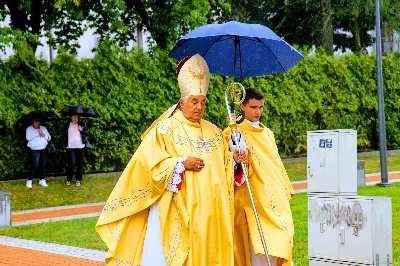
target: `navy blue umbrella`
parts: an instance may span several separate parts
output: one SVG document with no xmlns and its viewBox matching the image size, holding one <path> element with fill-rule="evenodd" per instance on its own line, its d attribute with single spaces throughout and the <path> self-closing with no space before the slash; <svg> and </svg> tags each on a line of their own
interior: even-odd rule
<svg viewBox="0 0 400 266">
<path fill-rule="evenodd" d="M 187 56 L 192 56 L 196 54 L 203 56 L 207 63 L 211 73 L 225 75 L 240 78 L 244 78 L 286 72 L 298 62 L 304 58 L 299 52 L 268 28 L 259 24 L 249 24 L 232 21 L 221 24 L 210 24 L 202 26 L 190 32 L 181 38 L 168 55 L 180 61 Z"/>
</svg>

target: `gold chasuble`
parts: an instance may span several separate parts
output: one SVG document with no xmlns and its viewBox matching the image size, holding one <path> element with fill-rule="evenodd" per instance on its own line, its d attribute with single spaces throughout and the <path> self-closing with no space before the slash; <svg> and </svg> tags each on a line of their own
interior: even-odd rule
<svg viewBox="0 0 400 266">
<path fill-rule="evenodd" d="M 280 157 L 278 151 L 272 131 L 264 126 L 260 123 L 260 128 L 256 128 L 244 120 L 238 127 L 249 151 L 249 179 L 268 250 L 270 256 L 275 256 L 284 259 L 283 265 L 291 265 L 294 228 L 289 202 L 290 199 L 294 196 L 294 192 Z M 235 189 L 234 203 L 235 209 L 234 221 L 235 265 L 240 266 L 251 266 L 249 239 L 250 239 L 255 254 L 265 254 L 259 233 L 248 191 L 246 183 Z M 223 133 L 228 141 L 231 133 L 228 127 Z"/>
<path fill-rule="evenodd" d="M 108 265 L 140 265 L 150 205 L 158 201 L 159 217 L 164 255 L 169 265 L 174 266 L 234 266 L 233 243 L 233 222 L 231 214 L 233 210 L 233 156 L 230 152 L 220 129 L 205 120 L 195 123 L 189 121 L 178 111 L 171 117 L 161 121 L 150 130 L 133 156 L 116 185 L 108 200 L 96 225 L 96 229 L 109 249 L 106 261 Z M 199 157 L 204 160 L 205 166 L 200 172 L 185 170 L 181 189 L 177 194 L 166 189 L 179 158 L 188 156 Z"/>
</svg>

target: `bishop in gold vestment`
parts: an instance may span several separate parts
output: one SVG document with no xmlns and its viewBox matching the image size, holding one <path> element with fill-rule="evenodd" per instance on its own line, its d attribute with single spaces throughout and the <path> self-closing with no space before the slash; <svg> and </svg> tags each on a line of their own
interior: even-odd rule
<svg viewBox="0 0 400 266">
<path fill-rule="evenodd" d="M 148 130 L 141 144 L 133 156 L 111 194 L 96 225 L 96 229 L 109 248 L 106 260 L 108 265 L 160 266 L 164 265 L 177 266 L 234 266 L 233 243 L 233 168 L 234 164 L 232 155 L 220 129 L 201 118 L 204 112 L 205 98 L 209 82 L 209 74 L 207 65 L 201 56 L 196 55 L 178 65 L 178 81 L 182 97 L 180 101 L 181 110 L 170 109 Z"/>
<path fill-rule="evenodd" d="M 273 132 L 259 122 L 264 104 L 264 97 L 260 92 L 254 89 L 247 89 L 245 101 L 240 106 L 245 112 L 245 119 L 242 123 L 237 125 L 241 136 L 241 141 L 244 141 L 249 153 L 249 179 L 270 257 L 271 265 L 291 265 L 294 229 L 289 200 L 295 195 L 289 179 L 279 155 Z M 235 244 L 235 266 L 268 266 L 267 262 L 247 188 L 243 178 L 241 183 L 237 185 L 235 192 L 234 240 Z M 231 137 L 229 127 L 224 132 L 228 141 Z"/>
</svg>

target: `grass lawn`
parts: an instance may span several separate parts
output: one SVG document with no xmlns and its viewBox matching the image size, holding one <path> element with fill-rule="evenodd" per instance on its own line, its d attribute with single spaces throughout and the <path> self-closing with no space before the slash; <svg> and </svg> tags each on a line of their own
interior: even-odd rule
<svg viewBox="0 0 400 266">
<path fill-rule="evenodd" d="M 31 189 L 26 188 L 26 180 L 21 180 L 0 182 L 0 191 L 4 191 L 11 192 L 12 200 L 12 211 L 27 210 L 39 208 L 90 203 L 102 202 L 106 201 L 119 177 L 118 175 L 113 177 L 84 177 L 82 183 L 82 187 L 76 187 L 72 185 L 68 187 L 65 184 L 66 179 L 60 178 L 51 178 L 47 179 L 48 187 L 45 188 L 38 185 L 38 180 L 33 180 L 33 188 Z"/>
<path fill-rule="evenodd" d="M 67 221 L 51 222 L 42 224 L 17 227 L 0 230 L 0 235 L 5 235 L 15 237 L 38 240 L 81 247 L 106 250 L 105 245 L 97 234 L 94 228 L 97 218 L 84 219 Z M 291 201 L 291 205 L 295 228 L 295 235 L 293 255 L 295 266 L 308 266 L 307 251 L 307 193 L 299 193 Z M 358 192 L 359 195 L 374 196 L 385 196 L 392 197 L 393 215 L 393 251 L 394 265 L 400 265 L 400 227 L 396 226 L 400 220 L 400 183 L 396 183 L 396 186 L 388 188 L 381 188 L 376 186 L 360 188 Z"/>
<path fill-rule="evenodd" d="M 93 218 L 79 219 L 73 220 L 52 222 L 16 227 L 9 229 L 0 229 L 0 235 L 15 237 L 19 238 L 35 240 L 73 246 L 93 249 L 106 250 L 106 246 L 97 233 L 94 228 L 98 218 Z"/>
<path fill-rule="evenodd" d="M 291 163 L 284 163 L 287 172 L 291 181 L 298 181 L 307 179 L 307 162 L 295 162 Z M 367 174 L 372 173 L 376 173 L 380 172 L 380 160 L 379 156 L 372 156 L 368 157 L 361 157 L 357 160 L 365 160 L 365 173 Z M 400 171 L 400 154 L 393 155 L 388 155 L 388 171 Z"/>
<path fill-rule="evenodd" d="M 45 188 L 38 185 L 38 180 L 34 180 L 33 185 L 33 189 L 27 189 L 25 186 L 26 180 L 6 181 L 0 181 L 0 191 L 7 191 L 12 193 L 12 211 L 26 210 L 38 208 L 42 208 L 67 205 L 101 202 L 106 201 L 119 177 L 118 175 L 111 177 L 84 177 L 81 187 L 76 187 L 72 185 L 68 188 L 65 184 L 65 179 L 61 178 L 47 178 L 49 187 Z M 306 180 L 306 161 L 299 163 L 284 163 L 291 181 Z M 359 158 L 361 160 L 365 160 L 366 168 L 366 173 L 370 173 L 379 172 L 379 156 Z M 388 155 L 389 171 L 400 170 L 400 155 Z"/>
</svg>

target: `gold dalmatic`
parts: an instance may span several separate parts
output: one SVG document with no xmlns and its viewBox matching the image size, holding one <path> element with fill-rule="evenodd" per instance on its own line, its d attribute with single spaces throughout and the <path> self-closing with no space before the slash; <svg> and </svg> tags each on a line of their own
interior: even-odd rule
<svg viewBox="0 0 400 266">
<path fill-rule="evenodd" d="M 233 166 L 232 155 L 229 151 L 221 131 L 209 122 L 202 120 L 198 123 L 193 123 L 185 119 L 181 112 L 177 112 L 171 117 L 161 121 L 149 131 L 123 173 L 110 196 L 97 223 L 96 229 L 109 248 L 108 255 L 106 261 L 108 265 L 140 265 L 149 211 L 149 207 L 158 200 L 158 205 L 164 255 L 169 265 L 174 266 L 234 266 L 233 243 L 233 222 L 232 218 L 233 210 Z M 191 171 L 185 171 L 181 190 L 177 193 L 166 190 L 176 164 L 180 158 L 189 156 L 198 157 L 199 153 L 205 163 L 205 167 L 199 172 Z"/>
<path fill-rule="evenodd" d="M 249 151 L 249 181 L 252 188 L 253 196 L 256 203 L 260 221 L 268 249 L 269 255 L 281 258 L 283 265 L 291 265 L 294 229 L 291 211 L 289 201 L 294 195 L 293 189 L 278 152 L 274 136 L 271 130 L 260 124 L 260 128 L 253 127 L 246 120 L 238 125 L 238 129 L 241 133 L 244 140 Z M 235 189 L 234 203 L 235 207 L 234 227 L 235 257 L 235 266 L 251 266 L 250 255 L 250 242 L 256 254 L 264 254 L 264 251 L 246 184 Z M 228 141 L 230 137 L 230 127 L 223 132 Z"/>
</svg>

